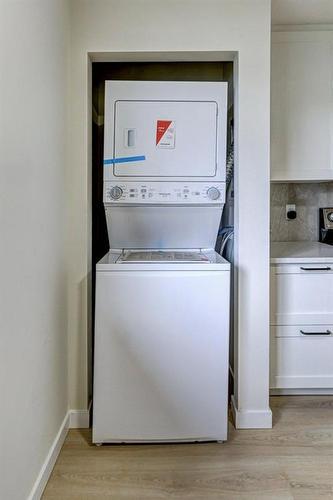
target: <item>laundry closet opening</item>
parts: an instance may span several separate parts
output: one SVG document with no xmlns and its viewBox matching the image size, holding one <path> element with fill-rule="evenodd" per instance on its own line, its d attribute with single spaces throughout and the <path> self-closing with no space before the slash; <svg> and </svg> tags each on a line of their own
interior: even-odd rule
<svg viewBox="0 0 333 500">
<path fill-rule="evenodd" d="M 226 197 L 219 231 L 216 237 L 216 243 L 215 250 L 223 255 L 229 262 L 233 262 L 234 193 L 233 159 L 234 135 L 233 131 L 234 121 L 234 62 L 212 61 L 178 62 L 92 62 L 92 69 L 92 221 L 92 330 L 92 352 L 94 348 L 95 294 L 96 263 L 110 250 L 108 231 L 103 200 L 103 165 L 105 82 L 112 80 L 118 81 L 201 82 L 228 82 L 227 110 L 226 175 Z M 231 300 L 230 313 L 230 355 L 229 360 L 232 374 L 234 361 L 233 322 L 233 300 Z M 193 141 L 196 142 L 197 124 L 193 122 Z M 231 298 L 233 297 L 233 272 L 231 272 Z M 134 140 L 134 135 L 128 130 L 128 141 Z M 228 391 L 233 393 L 232 376 Z"/>
</svg>

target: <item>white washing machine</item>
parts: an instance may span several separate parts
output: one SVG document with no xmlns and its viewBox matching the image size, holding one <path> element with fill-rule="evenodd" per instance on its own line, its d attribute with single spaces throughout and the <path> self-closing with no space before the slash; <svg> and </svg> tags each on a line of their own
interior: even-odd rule
<svg viewBox="0 0 333 500">
<path fill-rule="evenodd" d="M 108 81 L 105 90 L 104 200 L 111 251 L 96 265 L 95 351 L 94 362 L 93 443 L 227 440 L 229 312 L 230 264 L 214 251 L 215 243 L 225 199 L 225 187 L 227 84 L 219 82 L 130 82 Z"/>
</svg>

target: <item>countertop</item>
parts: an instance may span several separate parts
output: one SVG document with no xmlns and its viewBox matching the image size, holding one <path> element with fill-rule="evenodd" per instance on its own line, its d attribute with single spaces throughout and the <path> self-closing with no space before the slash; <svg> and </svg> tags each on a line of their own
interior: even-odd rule
<svg viewBox="0 0 333 500">
<path fill-rule="evenodd" d="M 270 263 L 275 264 L 307 263 L 320 263 L 333 262 L 333 245 L 326 244 L 312 241 L 299 241 L 295 242 L 271 242 L 271 254 Z"/>
</svg>

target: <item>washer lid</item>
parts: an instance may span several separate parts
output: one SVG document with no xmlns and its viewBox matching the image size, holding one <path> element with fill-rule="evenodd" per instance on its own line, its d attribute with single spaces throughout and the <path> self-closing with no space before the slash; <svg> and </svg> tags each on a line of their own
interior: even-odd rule
<svg viewBox="0 0 333 500">
<path fill-rule="evenodd" d="M 105 205 L 106 220 L 108 229 L 109 243 L 111 248 L 134 250 L 145 250 L 149 249 L 153 250 L 188 249 L 211 248 L 215 246 L 217 235 L 222 214 L 222 206 L 124 206 L 113 206 Z"/>
</svg>

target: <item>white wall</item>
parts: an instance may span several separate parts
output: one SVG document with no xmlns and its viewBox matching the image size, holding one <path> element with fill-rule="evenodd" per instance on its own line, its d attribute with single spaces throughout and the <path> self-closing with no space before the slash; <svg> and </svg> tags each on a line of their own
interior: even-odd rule
<svg viewBox="0 0 333 500">
<path fill-rule="evenodd" d="M 332 0 L 272 0 L 272 25 L 299 25 L 316 24 L 319 29 L 318 25 L 327 25 L 333 23 L 333 4 Z"/>
<path fill-rule="evenodd" d="M 0 268 L 0 374 L 1 396 L 0 431 L 0 499 L 22 500 L 28 497 L 47 454 L 68 410 L 67 359 L 67 258 L 65 245 L 66 175 L 66 115 L 68 22 L 69 14 L 66 0 L 2 0 L 0 11 L 0 45 L 1 54 L 0 99 L 1 105 L 0 120 Z"/>
<path fill-rule="evenodd" d="M 85 408 L 88 402 L 87 387 L 87 334 L 89 311 L 87 305 L 90 265 L 90 206 L 89 107 L 88 52 L 106 52 L 111 60 L 120 51 L 127 60 L 147 58 L 158 60 L 192 58 L 186 51 L 192 52 L 195 59 L 200 51 L 238 51 L 238 75 L 239 79 L 237 116 L 239 127 L 237 135 L 239 148 L 236 158 L 239 164 L 236 186 L 238 201 L 236 208 L 236 252 L 239 278 L 237 319 L 238 329 L 238 360 L 236 372 L 237 380 L 235 398 L 237 425 L 241 427 L 263 427 L 271 425 L 271 415 L 268 404 L 269 300 L 269 103 L 270 81 L 270 0 L 174 0 L 169 2 L 152 0 L 72 0 L 71 96 L 70 177 L 71 198 L 70 217 L 72 229 L 70 233 L 69 306 L 70 368 L 69 375 L 71 408 Z M 179 51 L 179 56 L 161 54 Z M 139 52 L 149 52 L 146 57 Z M 210 58 L 204 54 L 203 59 Z"/>
</svg>

